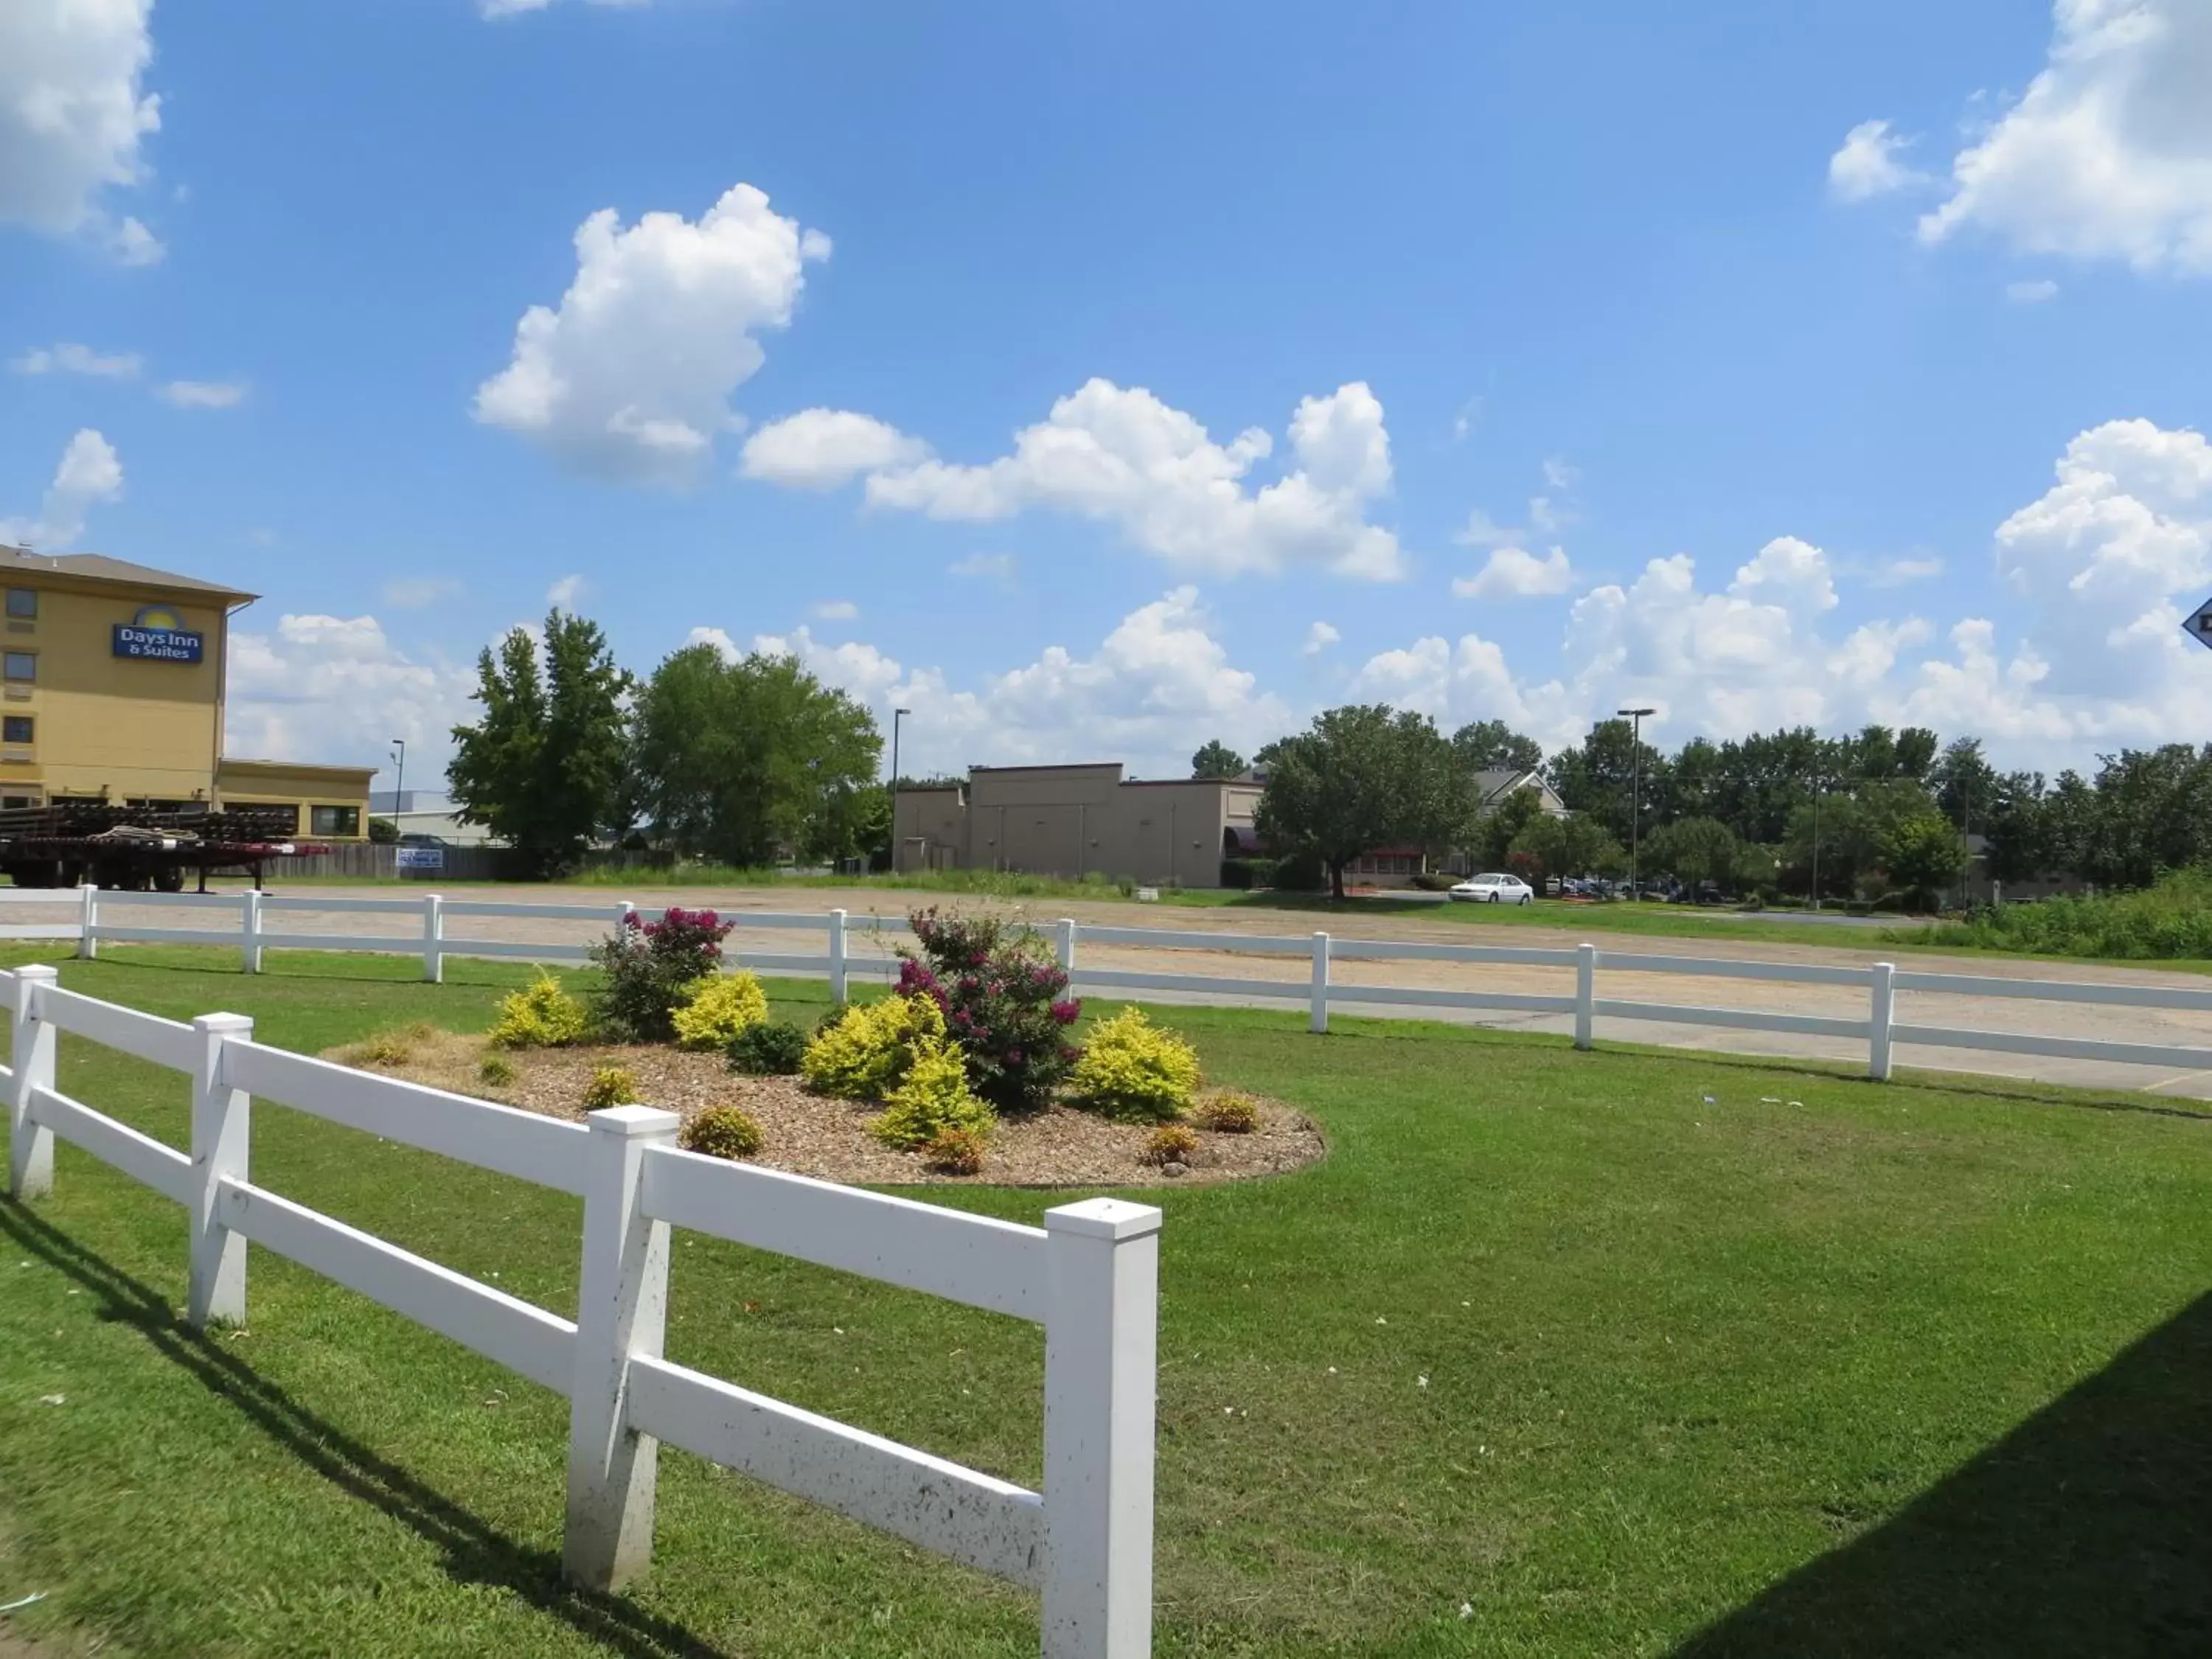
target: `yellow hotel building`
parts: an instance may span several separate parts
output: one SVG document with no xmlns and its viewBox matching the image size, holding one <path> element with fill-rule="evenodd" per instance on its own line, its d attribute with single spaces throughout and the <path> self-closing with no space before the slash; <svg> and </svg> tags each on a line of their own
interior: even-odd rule
<svg viewBox="0 0 2212 1659">
<path fill-rule="evenodd" d="M 302 840 L 340 841 L 365 838 L 371 769 L 234 758 L 222 753 L 228 620 L 258 596 L 91 553 L 52 556 L 0 544 L 0 586 L 4 586 L 4 611 L 0 613 L 0 806 L 25 807 L 74 798 L 156 806 L 290 805 Z"/>
</svg>

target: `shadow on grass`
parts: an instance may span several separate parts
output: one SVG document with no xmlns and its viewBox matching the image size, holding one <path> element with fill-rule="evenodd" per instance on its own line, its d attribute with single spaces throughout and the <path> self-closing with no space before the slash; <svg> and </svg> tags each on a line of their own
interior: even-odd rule
<svg viewBox="0 0 2212 1659">
<path fill-rule="evenodd" d="M 404 1523 L 442 1552 L 446 1571 L 455 1582 L 502 1589 L 628 1659 L 727 1659 L 724 1650 L 621 1597 L 584 1590 L 564 1581 L 557 1553 L 519 1544 L 301 1405 L 238 1357 L 181 1322 L 161 1295 L 107 1263 L 13 1200 L 0 1197 L 0 1231 L 100 1297 L 102 1316 L 137 1328 L 160 1355 L 189 1372 L 268 1437 L 333 1486 Z"/>
<path fill-rule="evenodd" d="M 1785 1655 L 1813 1659 L 1890 1659 L 1895 1656 L 2194 1656 L 2212 1653 L 2212 1426 L 2204 1411 L 2204 1380 L 2212 1374 L 2212 1295 L 2207 1295 L 2120 1354 L 2112 1364 L 2021 1425 L 1888 1522 L 1802 1569 L 1676 1650 L 1675 1659 L 1747 1659 Z"/>
</svg>

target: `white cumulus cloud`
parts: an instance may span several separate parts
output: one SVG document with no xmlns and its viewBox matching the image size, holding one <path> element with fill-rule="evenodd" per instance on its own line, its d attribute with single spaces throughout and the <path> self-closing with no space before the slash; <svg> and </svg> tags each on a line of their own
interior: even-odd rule
<svg viewBox="0 0 2212 1659">
<path fill-rule="evenodd" d="M 1174 564 L 1217 575 L 1313 567 L 1364 580 L 1396 580 L 1407 571 L 1395 533 L 1368 520 L 1368 509 L 1391 488 L 1392 462 L 1382 404 L 1363 382 L 1302 400 L 1289 422 L 1290 466 L 1273 482 L 1250 488 L 1246 477 L 1274 450 L 1272 435 L 1255 427 L 1218 444 L 1197 419 L 1146 391 L 1096 378 L 1054 404 L 1046 420 L 1017 432 L 1012 453 L 984 464 L 960 464 L 929 458 L 868 466 L 825 465 L 793 481 L 811 487 L 864 472 L 866 501 L 873 507 L 918 512 L 939 520 L 1000 520 L 1031 508 L 1062 512 L 1115 526 L 1134 546 Z M 792 420 L 811 420 L 816 434 L 840 431 L 873 445 L 920 443 L 865 416 L 813 410 Z M 778 422 L 757 435 L 782 437 Z"/>
<path fill-rule="evenodd" d="M 626 228 L 612 208 L 592 213 L 575 232 L 576 275 L 557 307 L 532 306 L 519 322 L 510 364 L 479 386 L 473 408 L 477 421 L 520 433 L 584 473 L 625 483 L 680 486 L 702 477 L 719 439 L 739 425 L 728 398 L 764 360 L 757 333 L 787 325 L 802 286 L 805 264 L 829 256 L 829 240 L 773 211 L 764 192 L 738 183 L 694 222 L 671 212 L 649 212 Z"/>
<path fill-rule="evenodd" d="M 871 472 L 908 467 L 927 458 L 928 446 L 869 416 L 817 407 L 762 425 L 745 441 L 739 468 L 744 476 L 789 487 L 813 489 L 836 489 Z"/>
<path fill-rule="evenodd" d="M 2141 270 L 2212 275 L 2212 8 L 2201 0 L 2057 0 L 2049 59 L 2023 94 L 1953 161 L 1950 196 L 1918 223 L 1923 240 L 1938 242 L 1971 226 L 2028 252 L 2124 260 Z"/>
<path fill-rule="evenodd" d="M 129 186 L 145 176 L 142 142 L 159 127 L 159 99 L 143 89 L 143 78 L 154 54 L 149 29 L 152 0 L 10 0 L 0 7 L 0 218 L 52 235 L 82 235 L 101 244 L 125 264 L 149 264 L 161 255 L 158 240 L 137 219 L 116 216 L 105 203 L 109 188 Z"/>
<path fill-rule="evenodd" d="M 44 552 L 67 550 L 82 533 L 91 507 L 118 499 L 122 492 L 125 474 L 115 449 L 97 429 L 83 428 L 76 433 L 65 447 L 35 517 L 0 520 L 0 541 L 30 546 Z"/>
<path fill-rule="evenodd" d="M 201 381 L 179 380 L 168 381 L 158 388 L 158 395 L 176 408 L 192 410 L 219 410 L 233 408 L 243 402 L 248 392 L 244 383 L 224 381 Z"/>
<path fill-rule="evenodd" d="M 416 659 L 396 646 L 376 617 L 285 613 L 268 632 L 242 627 L 230 635 L 225 752 L 249 757 L 346 764 L 380 764 L 393 737 L 407 739 L 410 755 L 435 769 L 451 750 L 450 729 L 472 719 L 473 674 L 438 661 Z"/>
<path fill-rule="evenodd" d="M 1318 655 L 1340 641 L 1341 634 L 1334 625 L 1326 621 L 1316 621 L 1310 627 L 1301 648 L 1302 654 L 1310 657 Z"/>
<path fill-rule="evenodd" d="M 1564 548 L 1554 546 L 1540 557 L 1518 546 L 1509 545 L 1494 548 L 1483 568 L 1473 576 L 1454 580 L 1453 593 L 1463 598 L 1534 597 L 1565 593 L 1573 586 L 1576 576 Z"/>
<path fill-rule="evenodd" d="M 2061 289 L 2057 282 L 2049 279 L 2034 279 L 2012 282 L 2007 285 L 2005 291 L 2007 299 L 2017 305 L 2032 306 L 2045 303 L 2057 297 Z"/>
<path fill-rule="evenodd" d="M 81 343 L 60 343 L 51 347 L 32 349 L 10 362 L 13 371 L 27 375 L 70 374 L 115 379 L 131 379 L 141 373 L 143 360 L 135 353 L 100 353 Z"/>
<path fill-rule="evenodd" d="M 1838 201 L 1857 204 L 1924 181 L 1924 176 L 1907 166 L 1901 157 L 1911 141 L 1895 133 L 1887 120 L 1872 118 L 1852 128 L 1828 163 L 1829 191 Z"/>
</svg>

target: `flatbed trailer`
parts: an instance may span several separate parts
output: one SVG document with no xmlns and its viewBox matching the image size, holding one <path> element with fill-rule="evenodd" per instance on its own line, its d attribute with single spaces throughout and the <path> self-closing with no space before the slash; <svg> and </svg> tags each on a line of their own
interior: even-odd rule
<svg viewBox="0 0 2212 1659">
<path fill-rule="evenodd" d="M 297 826 L 296 811 L 289 807 L 238 807 L 219 811 L 195 805 L 176 807 L 130 806 L 89 799 L 0 811 L 0 871 L 21 888 L 68 888 L 87 884 L 117 890 L 181 891 L 188 876 L 196 875 L 202 892 L 210 872 L 248 873 L 258 888 L 266 860 L 276 857 L 328 852 L 328 847 L 299 842 L 286 833 Z"/>
</svg>

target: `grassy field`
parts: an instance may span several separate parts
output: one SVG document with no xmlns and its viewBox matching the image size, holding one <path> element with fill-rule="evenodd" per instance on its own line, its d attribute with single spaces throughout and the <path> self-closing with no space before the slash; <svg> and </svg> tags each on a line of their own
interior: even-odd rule
<svg viewBox="0 0 2212 1659">
<path fill-rule="evenodd" d="M 1345 1020 L 1325 1039 L 1273 1014 L 1176 1008 L 1215 1077 L 1298 1103 L 1328 1130 L 1330 1158 L 1276 1182 L 1164 1193 L 1158 1557 L 1163 1656 L 2106 1656 L 2198 1653 L 2212 1645 L 2212 1448 L 2201 1407 L 2212 1349 L 2212 1123 L 2166 1102 L 1916 1078 L 1887 1086 L 1720 1057 L 1601 1050 L 1477 1030 Z M 1036 1610 L 1027 1598 L 675 1453 L 665 1453 L 656 1571 L 630 1595 L 589 1598 L 558 1583 L 565 1402 L 285 1262 L 254 1253 L 250 1328 L 202 1340 L 179 1325 L 185 1230 L 177 1210 L 64 1146 L 53 1200 L 0 1211 L 0 1603 L 44 1589 L 16 1628 L 120 1656 L 929 1656 L 1033 1655 Z M 677 1245 L 669 1347 L 684 1362 L 1020 1480 L 1038 1478 L 1040 1341 L 1031 1328 L 685 1235 Z M 523 1296 L 572 1313 L 578 1207 L 569 1200 L 264 1105 L 255 1117 L 256 1180 Z M 406 981 L 404 962 L 284 956 L 251 981 L 193 951 L 140 949 L 63 969 L 70 986 L 176 1017 L 225 1007 L 255 1015 L 264 1040 L 312 1051 L 417 1018 L 477 1030 L 520 971 L 456 960 L 442 988 Z M 186 1129 L 183 1079 L 64 1037 L 62 1087 L 175 1144 Z M 1063 1194 L 969 1189 L 951 1200 L 1031 1221 Z M 818 988 L 776 986 L 781 1011 L 806 1020 L 822 1007 Z"/>
</svg>

